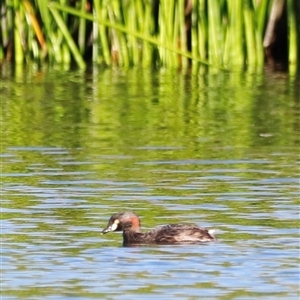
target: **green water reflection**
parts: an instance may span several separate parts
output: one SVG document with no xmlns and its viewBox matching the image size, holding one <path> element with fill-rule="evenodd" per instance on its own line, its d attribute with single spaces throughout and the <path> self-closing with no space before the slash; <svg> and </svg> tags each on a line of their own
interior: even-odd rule
<svg viewBox="0 0 300 300">
<path fill-rule="evenodd" d="M 246 147 L 267 146 L 294 146 L 299 144 L 299 84 L 290 82 L 284 77 L 231 74 L 205 75 L 182 75 L 170 72 L 151 72 L 147 70 L 101 70 L 85 74 L 77 73 L 68 74 L 61 72 L 38 73 L 16 80 L 2 75 L 2 94 L 3 124 L 5 129 L 3 133 L 3 144 L 13 146 L 59 145 L 69 148 L 83 147 L 88 143 L 89 147 L 108 147 L 123 153 L 126 148 L 149 145 L 187 146 L 199 149 L 204 155 L 211 152 L 211 148 L 217 146 Z"/>
</svg>

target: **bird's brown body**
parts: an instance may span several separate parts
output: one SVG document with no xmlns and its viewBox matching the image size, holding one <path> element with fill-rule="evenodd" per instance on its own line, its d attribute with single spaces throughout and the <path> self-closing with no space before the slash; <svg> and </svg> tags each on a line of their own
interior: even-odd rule
<svg viewBox="0 0 300 300">
<path fill-rule="evenodd" d="M 179 224 L 172 224 L 159 226 L 145 233 L 141 232 L 139 216 L 132 212 L 124 212 L 113 215 L 110 219 L 106 228 L 101 233 L 106 233 L 112 231 L 123 231 L 123 245 L 152 244 L 171 244 L 194 243 L 207 242 L 216 240 L 213 234 L 213 230 L 208 230 L 195 225 Z"/>
</svg>

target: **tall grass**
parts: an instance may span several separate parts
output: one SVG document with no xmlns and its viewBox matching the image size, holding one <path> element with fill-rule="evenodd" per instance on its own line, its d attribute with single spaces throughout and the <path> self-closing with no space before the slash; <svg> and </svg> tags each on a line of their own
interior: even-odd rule
<svg viewBox="0 0 300 300">
<path fill-rule="evenodd" d="M 38 63 L 63 64 L 69 67 L 74 63 L 82 69 L 90 62 L 107 65 L 116 65 L 128 67 L 132 65 L 177 67 L 185 68 L 191 65 L 194 69 L 202 65 L 207 65 L 225 69 L 246 68 L 253 70 L 261 70 L 265 63 L 263 41 L 272 6 L 276 0 L 170 0 L 166 1 L 152 0 L 80 0 L 76 1 L 66 0 L 47 1 L 43 0 L 3 0 L 1 6 L 0 60 L 10 60 L 16 63 L 34 61 Z M 295 73 L 299 65 L 299 31 L 297 34 L 295 0 L 286 0 L 288 37 L 288 54 L 289 68 Z"/>
</svg>

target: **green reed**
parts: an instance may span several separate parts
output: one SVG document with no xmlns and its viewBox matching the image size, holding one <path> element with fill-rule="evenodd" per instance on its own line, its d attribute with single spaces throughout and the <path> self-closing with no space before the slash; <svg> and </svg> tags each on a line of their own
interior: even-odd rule
<svg viewBox="0 0 300 300">
<path fill-rule="evenodd" d="M 0 5 L 2 16 L 0 38 L 0 60 L 6 59 L 19 63 L 31 61 L 39 63 L 62 64 L 70 67 L 74 63 L 82 69 L 90 62 L 106 65 L 117 65 L 126 67 L 139 65 L 148 66 L 159 66 L 187 68 L 190 64 L 195 70 L 202 64 L 231 70 L 246 67 L 250 70 L 261 70 L 264 65 L 264 55 L 263 40 L 272 5 L 274 0 L 194 0 L 190 1 L 180 0 L 157 1 L 151 0 L 80 0 L 76 1 L 60 0 L 51 1 L 41 0 L 3 0 Z M 289 45 L 288 57 L 290 69 L 295 73 L 299 64 L 297 55 L 300 51 L 295 8 L 295 0 L 287 0 L 288 41 Z M 153 9 L 156 2 L 158 10 Z"/>
</svg>

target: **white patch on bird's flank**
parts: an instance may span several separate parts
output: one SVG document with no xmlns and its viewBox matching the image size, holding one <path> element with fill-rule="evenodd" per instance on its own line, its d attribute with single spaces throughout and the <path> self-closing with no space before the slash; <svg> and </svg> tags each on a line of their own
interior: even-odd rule
<svg viewBox="0 0 300 300">
<path fill-rule="evenodd" d="M 212 236 L 214 237 L 216 230 L 215 229 L 211 229 L 207 231 L 209 232 L 208 233 Z"/>
<path fill-rule="evenodd" d="M 114 231 L 117 229 L 119 222 L 119 220 L 115 220 L 113 224 L 111 226 L 111 230 Z"/>
</svg>

